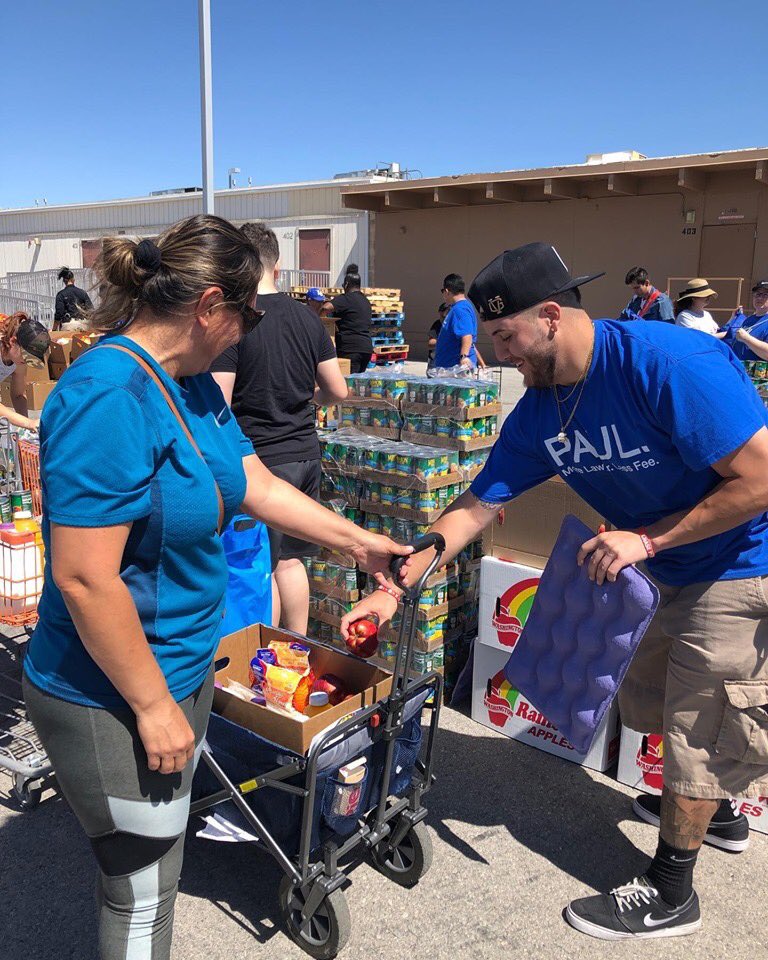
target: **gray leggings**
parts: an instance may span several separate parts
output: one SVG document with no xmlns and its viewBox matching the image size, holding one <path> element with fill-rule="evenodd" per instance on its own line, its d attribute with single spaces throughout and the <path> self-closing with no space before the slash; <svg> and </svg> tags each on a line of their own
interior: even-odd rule
<svg viewBox="0 0 768 960">
<path fill-rule="evenodd" d="M 62 700 L 40 691 L 24 676 L 24 694 L 28 712 L 52 762 L 61 790 L 90 840 L 100 869 L 97 897 L 100 910 L 99 943 L 101 960 L 169 960 L 175 901 L 181 867 L 193 769 L 191 763 L 180 773 L 168 775 L 149 771 L 133 713 L 127 708 L 117 711 L 91 708 Z M 202 686 L 179 704 L 196 734 L 195 766 L 199 757 L 212 702 L 213 669 Z"/>
</svg>

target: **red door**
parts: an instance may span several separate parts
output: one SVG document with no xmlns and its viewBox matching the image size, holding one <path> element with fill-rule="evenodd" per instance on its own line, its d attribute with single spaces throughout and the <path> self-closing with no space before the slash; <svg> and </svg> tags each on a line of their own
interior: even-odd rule
<svg viewBox="0 0 768 960">
<path fill-rule="evenodd" d="M 326 272 L 330 271 L 330 229 L 308 229 L 299 231 L 299 269 L 303 271 L 321 271 Z"/>
<path fill-rule="evenodd" d="M 94 240 L 81 240 L 82 262 L 82 266 L 87 269 L 92 267 L 95 261 L 101 252 L 102 246 L 102 239 Z"/>
</svg>

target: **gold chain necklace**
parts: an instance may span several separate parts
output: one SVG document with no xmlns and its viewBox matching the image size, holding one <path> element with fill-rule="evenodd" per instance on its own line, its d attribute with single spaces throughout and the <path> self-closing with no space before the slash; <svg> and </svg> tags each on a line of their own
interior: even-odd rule
<svg viewBox="0 0 768 960">
<path fill-rule="evenodd" d="M 558 442 L 564 443 L 568 440 L 566 432 L 574 417 L 583 394 L 587 376 L 590 368 L 594 352 L 595 340 L 594 327 L 591 347 L 582 374 L 568 395 L 561 401 L 558 395 L 556 386 L 552 386 L 557 408 L 558 416 L 561 426 L 561 430 L 557 437 Z M 567 402 L 573 395 L 576 389 L 580 384 L 580 390 L 572 410 L 564 424 L 561 409 L 561 403 Z"/>
</svg>

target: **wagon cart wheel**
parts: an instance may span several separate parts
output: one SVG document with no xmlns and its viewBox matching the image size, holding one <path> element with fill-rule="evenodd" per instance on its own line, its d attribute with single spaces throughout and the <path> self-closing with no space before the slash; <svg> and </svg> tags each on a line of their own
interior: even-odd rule
<svg viewBox="0 0 768 960">
<path fill-rule="evenodd" d="M 40 801 L 42 793 L 42 787 L 34 788 L 30 786 L 31 781 L 26 778 L 21 774 L 16 774 L 13 780 L 13 784 L 11 788 L 11 796 L 19 805 L 23 811 L 28 812 L 36 808 Z"/>
<path fill-rule="evenodd" d="M 370 850 L 373 864 L 378 871 L 399 885 L 409 888 L 415 886 L 431 867 L 433 856 L 432 840 L 426 826 L 422 821 L 411 827 L 403 839 L 396 847 L 392 848 L 386 838 Z"/>
<path fill-rule="evenodd" d="M 331 960 L 346 945 L 351 933 L 351 918 L 347 901 L 343 891 L 338 889 L 327 895 L 311 918 L 305 921 L 302 917 L 302 910 L 312 887 L 303 888 L 293 884 L 291 877 L 286 875 L 281 881 L 279 889 L 280 911 L 288 933 L 292 940 L 307 953 L 318 960 Z"/>
</svg>

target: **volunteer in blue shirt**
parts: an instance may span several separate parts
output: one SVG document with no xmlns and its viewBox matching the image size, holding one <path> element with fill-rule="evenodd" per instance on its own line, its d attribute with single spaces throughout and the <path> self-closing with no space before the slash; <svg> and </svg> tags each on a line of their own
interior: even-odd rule
<svg viewBox="0 0 768 960">
<path fill-rule="evenodd" d="M 632 289 L 633 295 L 619 318 L 620 320 L 635 319 L 653 320 L 674 323 L 675 317 L 673 304 L 669 296 L 656 288 L 651 284 L 647 270 L 641 266 L 634 266 L 627 272 L 624 283 Z"/>
<path fill-rule="evenodd" d="M 445 277 L 441 292 L 449 310 L 438 336 L 434 353 L 433 368 L 449 368 L 461 365 L 468 368 L 476 367 L 478 360 L 475 346 L 477 338 L 477 318 L 474 308 L 466 297 L 464 280 L 457 274 L 450 274 Z"/>
<path fill-rule="evenodd" d="M 684 935 L 701 925 L 698 899 L 692 887 L 693 869 L 702 840 L 738 852 L 749 842 L 745 818 L 733 814 L 728 797 L 768 795 L 768 592 L 768 436 L 766 411 L 732 351 L 712 337 L 666 324 L 591 320 L 582 307 L 578 287 L 595 277 L 572 278 L 554 248 L 542 242 L 503 252 L 478 275 L 469 291 L 494 341 L 497 357 L 519 368 L 528 389 L 506 421 L 482 473 L 433 526 L 445 536 L 447 562 L 490 523 L 504 503 L 557 474 L 616 528 L 586 541 L 579 554 L 594 581 L 613 581 L 623 567 L 643 562 L 660 589 L 662 603 L 633 660 L 619 693 L 622 721 L 633 730 L 664 735 L 664 789 L 662 797 L 637 798 L 634 812 L 661 828 L 656 856 L 641 875 L 609 893 L 572 902 L 565 913 L 570 923 L 583 932 L 608 940 Z M 393 615 L 394 598 L 378 590 L 342 620 L 342 628 L 371 608 L 384 620 Z M 416 578 L 431 554 L 411 559 L 406 583 Z"/>
<path fill-rule="evenodd" d="M 743 361 L 768 360 L 768 280 L 761 280 L 752 288 L 753 314 L 744 317 L 739 307 L 726 328 L 726 340 L 739 358 Z"/>
<path fill-rule="evenodd" d="M 105 238 L 99 266 L 101 302 L 92 315 L 93 326 L 110 334 L 70 367 L 47 402 L 41 424 L 41 475 L 43 490 L 43 531 L 47 560 L 39 621 L 25 660 L 24 692 L 28 710 L 54 767 L 60 788 L 89 838 L 99 866 L 100 955 L 103 960 L 170 958 L 173 912 L 182 857 L 192 775 L 207 724 L 213 689 L 212 661 L 217 644 L 227 578 L 226 559 L 217 533 L 240 509 L 286 533 L 353 553 L 369 569 L 385 569 L 393 553 L 408 550 L 357 528 L 270 474 L 253 452 L 207 369 L 215 357 L 252 329 L 261 317 L 254 308 L 261 269 L 257 252 L 240 230 L 221 218 L 200 215 L 179 222 L 154 241 Z"/>
</svg>

